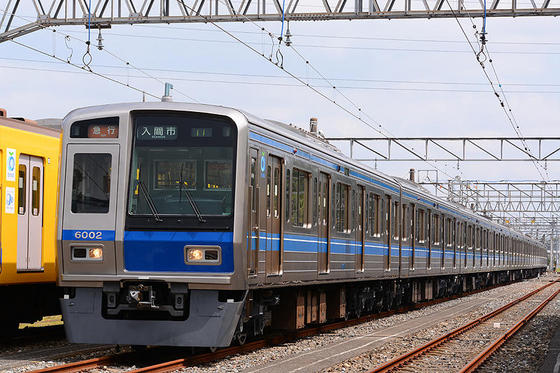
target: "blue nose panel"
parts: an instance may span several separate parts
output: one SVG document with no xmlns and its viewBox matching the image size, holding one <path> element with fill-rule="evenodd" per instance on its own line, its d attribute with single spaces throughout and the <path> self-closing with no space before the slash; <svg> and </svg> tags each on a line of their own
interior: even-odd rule
<svg viewBox="0 0 560 373">
<path fill-rule="evenodd" d="M 124 238 L 124 259 L 125 269 L 129 271 L 152 272 L 209 272 L 230 273 L 234 272 L 233 251 L 233 232 L 181 232 L 159 231 L 125 231 Z M 220 264 L 197 265 L 189 265 L 185 263 L 185 252 L 184 247 L 188 245 L 200 245 L 221 246 L 222 260 Z"/>
</svg>

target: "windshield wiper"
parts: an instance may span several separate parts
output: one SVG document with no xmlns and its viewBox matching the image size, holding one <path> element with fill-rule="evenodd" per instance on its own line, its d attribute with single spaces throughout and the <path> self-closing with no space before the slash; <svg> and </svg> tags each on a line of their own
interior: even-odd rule
<svg viewBox="0 0 560 373">
<path fill-rule="evenodd" d="M 181 192 L 184 191 L 188 201 L 197 217 L 198 221 L 201 223 L 206 223 L 206 219 L 202 216 L 198 207 L 198 206 L 190 193 L 186 187 L 183 191 L 183 171 L 184 165 L 182 162 L 181 167 L 180 175 L 179 188 L 179 198 L 181 198 Z"/>
<path fill-rule="evenodd" d="M 183 190 L 187 198 L 187 199 L 191 206 L 197 218 L 200 223 L 206 223 L 206 219 L 201 214 L 197 204 L 196 203 L 188 189 Z"/>
<path fill-rule="evenodd" d="M 140 189 L 140 190 L 144 195 L 148 205 L 154 218 L 157 222 L 162 222 L 163 220 L 160 216 L 155 205 L 151 196 L 146 188 L 146 187 L 142 181 L 138 181 L 138 185 Z"/>
</svg>

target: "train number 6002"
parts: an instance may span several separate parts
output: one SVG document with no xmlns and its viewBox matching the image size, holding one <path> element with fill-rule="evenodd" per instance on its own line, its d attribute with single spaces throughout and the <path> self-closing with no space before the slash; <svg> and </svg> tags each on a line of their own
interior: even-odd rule
<svg viewBox="0 0 560 373">
<path fill-rule="evenodd" d="M 97 231 L 76 231 L 74 235 L 76 239 L 88 240 L 98 240 L 102 239 L 102 232 Z"/>
</svg>

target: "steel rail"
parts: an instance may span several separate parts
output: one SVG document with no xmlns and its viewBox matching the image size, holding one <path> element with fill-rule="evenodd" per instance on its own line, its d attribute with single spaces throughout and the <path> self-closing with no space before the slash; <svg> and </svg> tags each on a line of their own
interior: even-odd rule
<svg viewBox="0 0 560 373">
<path fill-rule="evenodd" d="M 51 367 L 37 370 L 34 370 L 33 373 L 61 372 L 64 373 L 79 372 L 90 369 L 109 364 L 120 355 L 110 355 L 101 357 L 89 359 L 81 361 L 65 364 Z"/>
<path fill-rule="evenodd" d="M 389 372 L 402 366 L 416 358 L 426 353 L 454 337 L 459 335 L 475 327 L 527 299 L 547 288 L 560 281 L 556 280 L 545 285 L 509 303 L 458 328 L 448 333 L 433 340 L 418 348 L 400 356 L 368 372 L 371 373 L 376 373 Z"/>
<path fill-rule="evenodd" d="M 463 368 L 459 373 L 468 373 L 473 372 L 481 365 L 509 339 L 514 335 L 529 321 L 535 316 L 551 301 L 560 293 L 560 289 L 559 289 L 529 313 L 527 315 L 501 336 Z"/>
<path fill-rule="evenodd" d="M 475 290 L 411 305 L 392 310 L 366 315 L 353 319 L 335 322 L 311 328 L 304 329 L 289 333 L 268 336 L 262 339 L 250 342 L 241 346 L 233 346 L 217 350 L 216 352 L 196 355 L 164 362 L 130 371 L 134 373 L 153 372 L 168 372 L 191 365 L 211 362 L 231 356 L 235 354 L 254 351 L 266 347 L 276 345 L 300 338 L 307 337 L 334 330 L 352 326 L 400 313 L 404 313 L 463 297 L 490 290 L 507 284 L 498 284 Z M 133 356 L 134 352 L 129 353 L 110 355 L 51 367 L 32 371 L 31 373 L 64 373 L 79 372 L 107 365 L 122 359 L 126 359 L 126 356 Z"/>
</svg>

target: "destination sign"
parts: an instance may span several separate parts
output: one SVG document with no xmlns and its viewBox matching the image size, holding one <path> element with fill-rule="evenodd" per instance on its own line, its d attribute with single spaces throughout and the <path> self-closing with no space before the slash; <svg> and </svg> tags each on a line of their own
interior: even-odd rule
<svg viewBox="0 0 560 373">
<path fill-rule="evenodd" d="M 88 133 L 87 138 L 118 138 L 119 131 L 118 125 L 94 124 L 90 124 L 88 127 Z"/>
<path fill-rule="evenodd" d="M 162 141 L 171 140 L 176 140 L 178 136 L 178 130 L 177 126 L 169 125 L 143 125 L 136 128 L 136 139 L 139 140 L 151 141 L 156 140 L 164 140 Z"/>
</svg>

